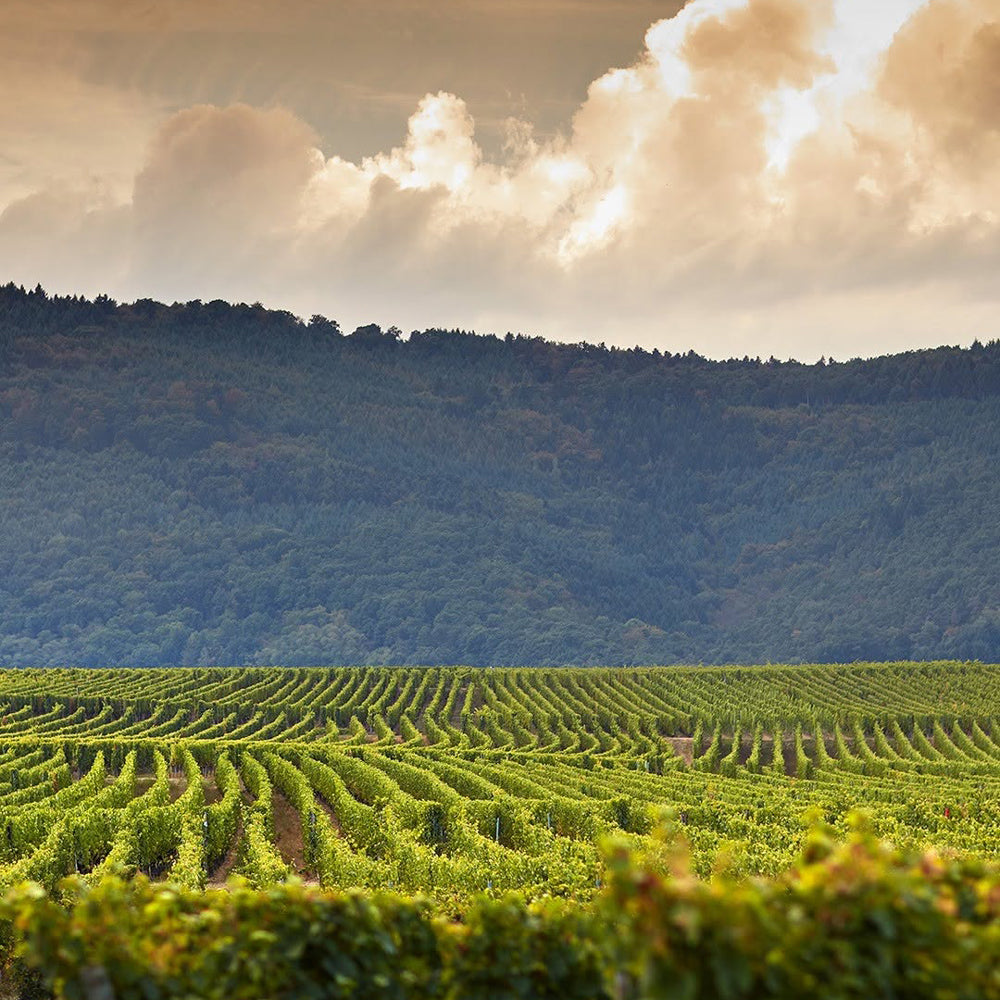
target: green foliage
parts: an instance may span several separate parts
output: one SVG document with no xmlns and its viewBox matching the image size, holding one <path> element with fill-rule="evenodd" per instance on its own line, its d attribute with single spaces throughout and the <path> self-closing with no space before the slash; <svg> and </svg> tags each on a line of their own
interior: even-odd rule
<svg viewBox="0 0 1000 1000">
<path fill-rule="evenodd" d="M 1000 342 L 833 365 L 727 360 L 428 330 L 401 341 L 374 331 L 342 338 L 333 324 L 304 324 L 287 313 L 221 303 L 125 304 L 36 295 L 9 285 L 0 289 L 0 473 L 4 481 L 3 588 L 0 592 L 0 665 L 125 665 L 451 663 L 610 664 L 956 658 L 1000 660 L 1000 618 L 994 556 L 1000 542 Z M 359 732 L 402 728 L 397 691 L 357 714 Z M 463 714 L 461 703 L 434 740 L 460 732 L 475 746 L 495 718 Z M 554 712 L 551 737 L 573 742 L 571 718 Z"/>
<path fill-rule="evenodd" d="M 107 879 L 91 886 L 76 878 L 65 881 L 59 900 L 30 884 L 11 891 L 0 903 L 0 954 L 7 971 L 24 982 L 27 997 L 34 969 L 59 999 L 86 1000 L 102 995 L 169 1000 L 336 998 L 395 1000 L 773 1000 L 819 996 L 836 1000 L 996 1000 L 1000 995 L 995 959 L 1000 943 L 1000 869 L 931 852 L 897 852 L 866 832 L 864 819 L 855 818 L 847 840 L 835 839 L 828 827 L 813 826 L 797 864 L 774 878 L 746 881 L 721 872 L 709 881 L 693 877 L 675 827 L 663 858 L 637 858 L 622 840 L 607 844 L 610 883 L 593 906 L 585 909 L 551 899 L 529 905 L 516 895 L 476 899 L 456 914 L 435 911 L 425 902 L 386 894 L 328 893 L 293 883 L 258 891 L 236 883 L 224 892 L 200 893 L 146 881 Z"/>
<path fill-rule="evenodd" d="M 1000 855 L 1000 742 L 992 720 L 1000 713 L 1000 674 L 990 666 L 957 663 L 745 668 L 577 669 L 363 669 L 33 670 L 0 672 L 0 805 L 0 885 L 32 878 L 53 891 L 68 873 L 96 884 L 109 873 L 146 875 L 196 888 L 236 875 L 262 889 L 298 876 L 331 888 L 397 889 L 428 894 L 442 906 L 461 908 L 479 892 L 590 901 L 606 878 L 596 843 L 608 832 L 626 836 L 637 851 L 651 849 L 654 825 L 666 804 L 690 843 L 691 867 L 697 874 L 774 875 L 788 866 L 802 842 L 801 814 L 810 809 L 842 830 L 853 807 L 867 808 L 877 833 L 906 848 L 932 843 L 984 858 Z M 357 743 L 351 729 L 362 717 L 383 730 Z M 431 747 L 420 737 L 433 723 L 443 738 Z M 459 738 L 475 730 L 479 744 Z"/>
<path fill-rule="evenodd" d="M 791 667 L 603 670 L 319 669 L 0 671 L 0 885 L 12 890 L 0 908 L 0 949 L 6 981 L 20 980 L 22 996 L 39 989 L 35 969 L 61 997 L 233 998 L 366 997 L 489 1000 L 542 997 L 595 1000 L 791 998 L 1000 1000 L 995 958 L 1000 947 L 1000 808 L 1000 675 L 993 666 L 955 663 Z M 236 861 L 226 892 L 200 891 L 229 854 Z M 680 754 L 693 731 L 692 765 Z"/>
<path fill-rule="evenodd" d="M 449 997 L 457 998 L 503 1000 L 607 1000 L 601 938 L 608 933 L 608 928 L 596 922 L 592 916 L 553 900 L 529 909 L 515 897 L 483 901 L 473 907 L 462 924 L 449 928 L 452 933 L 445 937 L 449 992 Z"/>
<path fill-rule="evenodd" d="M 774 881 L 735 882 L 723 877 L 708 882 L 690 877 L 681 862 L 669 879 L 631 865 L 626 851 L 613 859 L 611 889 L 603 904 L 605 917 L 624 929 L 616 957 L 639 982 L 639 995 L 650 1000 L 822 997 L 837 1000 L 905 997 L 909 1000 L 1000 997 L 995 958 L 1000 939 L 1000 871 L 978 863 L 945 859 L 934 853 L 908 854 L 895 851 L 862 830 L 837 844 L 824 829 L 813 829 L 800 863 L 787 875 Z"/>
<path fill-rule="evenodd" d="M 21 955 L 42 969 L 57 996 L 72 1000 L 89 1000 L 101 988 L 115 996 L 157 999 L 197 996 L 203 1000 L 257 1000 L 261 997 L 402 1000 L 440 997 L 441 958 L 433 928 L 420 904 L 390 897 L 319 896 L 293 884 L 264 894 L 237 886 L 226 892 L 201 895 L 172 888 L 154 887 L 141 879 L 126 883 L 111 879 L 92 888 L 68 887 L 69 905 L 60 905 L 29 886 L 8 898 L 3 909 L 13 921 Z"/>
</svg>

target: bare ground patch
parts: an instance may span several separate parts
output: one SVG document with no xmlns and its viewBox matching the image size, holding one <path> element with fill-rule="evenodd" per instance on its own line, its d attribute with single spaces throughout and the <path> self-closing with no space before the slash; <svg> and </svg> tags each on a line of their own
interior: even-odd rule
<svg viewBox="0 0 1000 1000">
<path fill-rule="evenodd" d="M 214 771 L 202 778 L 206 806 L 208 805 L 219 802 L 223 797 L 215 779 Z"/>
<path fill-rule="evenodd" d="M 310 874 L 307 867 L 301 821 L 298 813 L 289 801 L 278 790 L 272 789 L 272 802 L 275 837 L 275 845 L 285 862 L 293 872 L 304 878 Z"/>
<path fill-rule="evenodd" d="M 681 757 L 684 761 L 686 766 L 690 767 L 693 761 L 694 749 L 693 745 L 694 743 L 693 737 L 686 737 L 677 736 L 665 738 L 672 747 L 676 755 Z"/>
</svg>

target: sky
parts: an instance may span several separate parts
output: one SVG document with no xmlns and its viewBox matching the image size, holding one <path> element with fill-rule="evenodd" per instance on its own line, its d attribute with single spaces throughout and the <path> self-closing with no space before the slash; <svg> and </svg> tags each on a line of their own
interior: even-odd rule
<svg viewBox="0 0 1000 1000">
<path fill-rule="evenodd" d="M 0 20 L 0 278 L 57 292 L 170 301 L 226 299 L 331 316 L 347 330 L 370 321 L 406 330 L 445 327 L 701 353 L 711 357 L 857 357 L 1000 337 L 1000 0 L 364 0 L 3 0 Z"/>
</svg>

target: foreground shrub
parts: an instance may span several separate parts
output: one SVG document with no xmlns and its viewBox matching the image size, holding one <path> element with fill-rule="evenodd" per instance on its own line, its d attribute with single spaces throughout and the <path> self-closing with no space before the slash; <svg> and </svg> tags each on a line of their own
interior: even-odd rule
<svg viewBox="0 0 1000 1000">
<path fill-rule="evenodd" d="M 20 967 L 21 996 L 53 995 L 71 1000 L 223 1000 L 310 1000 L 749 1000 L 819 998 L 826 1000 L 1000 1000 L 1000 871 L 987 863 L 928 854 L 901 854 L 870 836 L 859 822 L 847 842 L 836 843 L 822 827 L 813 831 L 797 866 L 780 879 L 739 881 L 721 871 L 707 882 L 693 877 L 680 840 L 672 846 L 672 871 L 665 872 L 663 851 L 650 866 L 613 843 L 607 851 L 608 886 L 594 906 L 580 907 L 559 899 L 528 905 L 515 896 L 478 899 L 457 919 L 433 912 L 428 902 L 389 895 L 334 894 L 292 883 L 262 891 L 240 884 L 209 893 L 114 878 L 90 886 L 77 879 L 66 880 L 57 899 L 29 883 L 10 892 L 0 907 L 0 937 L 8 973 Z"/>
<path fill-rule="evenodd" d="M 622 850 L 610 854 L 611 884 L 600 906 L 608 926 L 618 928 L 613 961 L 634 980 L 637 995 L 652 1000 L 720 1000 L 816 997 L 825 1000 L 985 1000 L 1000 997 L 1000 871 L 979 861 L 943 858 L 935 852 L 905 856 L 867 834 L 861 818 L 855 818 L 855 832 L 846 842 L 836 843 L 822 827 L 812 831 L 799 864 L 782 879 L 733 881 L 723 873 L 706 882 L 691 876 L 681 849 L 672 876 L 654 875 Z"/>
<path fill-rule="evenodd" d="M 418 1000 L 439 996 L 442 966 L 435 929 L 423 904 L 401 898 L 313 892 L 293 883 L 262 892 L 244 887 L 205 893 L 152 885 L 142 878 L 127 882 L 109 878 L 94 888 L 69 883 L 66 903 L 55 902 L 36 887 L 25 887 L 9 896 L 4 907 L 12 919 L 17 951 L 28 964 L 41 970 L 57 996 L 75 1000 L 138 998 L 153 1000 L 176 997 L 236 1000 L 286 997 L 373 1000 Z"/>
</svg>

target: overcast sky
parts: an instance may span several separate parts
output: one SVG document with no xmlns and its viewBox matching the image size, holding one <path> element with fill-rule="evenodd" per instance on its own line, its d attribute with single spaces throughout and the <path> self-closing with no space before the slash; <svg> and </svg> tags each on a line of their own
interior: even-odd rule
<svg viewBox="0 0 1000 1000">
<path fill-rule="evenodd" d="M 306 315 L 321 311 L 343 324 L 457 327 L 736 356 L 851 357 L 1000 335 L 1000 0 L 694 0 L 687 4 L 623 0 L 372 0 L 351 3 L 316 0 L 3 0 L 0 11 L 0 280 L 121 298 L 257 300 Z"/>
</svg>

